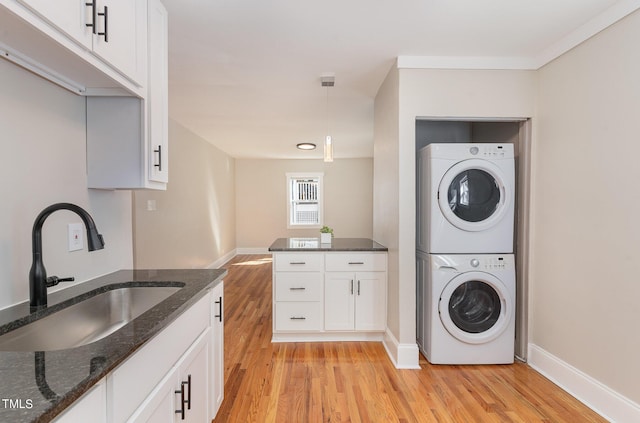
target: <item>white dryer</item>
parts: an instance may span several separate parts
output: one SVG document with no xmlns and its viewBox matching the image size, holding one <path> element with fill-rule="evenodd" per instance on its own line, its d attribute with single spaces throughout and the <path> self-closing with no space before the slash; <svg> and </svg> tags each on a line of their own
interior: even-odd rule
<svg viewBox="0 0 640 423">
<path fill-rule="evenodd" d="M 515 328 L 515 310 L 516 292 L 514 256 L 510 254 L 504 255 L 430 255 L 426 283 L 422 290 L 424 311 L 423 341 L 420 347 L 427 360 L 433 364 L 505 364 L 514 362 Z"/>
<path fill-rule="evenodd" d="M 419 172 L 419 188 L 418 199 L 421 211 L 418 221 L 418 249 L 432 254 L 487 253 L 513 253 L 514 233 L 515 178 L 513 145 L 504 143 L 483 144 L 479 143 L 431 144 L 420 150 L 418 162 Z"/>
</svg>

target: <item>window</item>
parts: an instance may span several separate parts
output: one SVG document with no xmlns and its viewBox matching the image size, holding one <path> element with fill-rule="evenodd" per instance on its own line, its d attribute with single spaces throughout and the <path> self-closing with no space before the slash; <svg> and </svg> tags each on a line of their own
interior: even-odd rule
<svg viewBox="0 0 640 423">
<path fill-rule="evenodd" d="M 322 183 L 323 177 L 323 173 L 287 173 L 288 228 L 314 228 L 322 226 L 323 216 L 323 187 Z"/>
</svg>

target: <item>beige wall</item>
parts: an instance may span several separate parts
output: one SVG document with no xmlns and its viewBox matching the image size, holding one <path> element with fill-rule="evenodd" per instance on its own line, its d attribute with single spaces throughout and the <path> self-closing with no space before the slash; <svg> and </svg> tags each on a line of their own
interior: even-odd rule
<svg viewBox="0 0 640 423">
<path fill-rule="evenodd" d="M 0 210 L 0 308 L 9 305 L 28 300 L 28 275 L 31 264 L 31 233 L 33 222 L 40 211 L 55 202 L 73 202 L 89 211 L 106 242 L 105 249 L 89 253 L 86 249 L 72 252 L 67 251 L 67 223 L 82 223 L 75 214 L 67 211 L 54 212 L 46 221 L 43 230 L 43 260 L 49 275 L 74 276 L 78 283 L 109 272 L 132 266 L 131 215 L 131 192 L 87 190 L 86 156 L 85 100 L 5 61 L 0 59 L 0 165 L 0 196 L 2 203 Z M 70 286 L 66 283 L 49 289 L 50 292 Z"/>
<path fill-rule="evenodd" d="M 635 40 L 640 39 L 640 13 L 637 12 L 539 70 L 540 98 L 533 166 L 531 293 L 531 342 L 634 401 L 640 404 L 640 363 L 637 358 L 640 347 L 638 301 L 640 290 L 637 266 L 640 247 L 640 191 L 635 183 L 640 179 L 638 125 L 640 106 L 640 55 Z"/>
<path fill-rule="evenodd" d="M 500 118 L 530 117 L 534 115 L 536 84 L 536 73 L 531 71 L 391 69 L 376 98 L 376 132 L 374 144 L 376 176 L 374 190 L 376 199 L 374 213 L 374 222 L 382 221 L 385 233 L 381 240 L 394 246 L 394 252 L 390 253 L 389 278 L 389 328 L 401 346 L 415 344 L 415 121 L 417 117 Z M 413 353 L 417 365 L 417 348 Z M 397 93 L 398 105 L 393 104 Z M 394 116 L 397 107 L 397 124 Z"/>
<path fill-rule="evenodd" d="M 393 66 L 379 90 L 375 99 L 374 112 L 374 211 L 373 215 L 374 229 L 374 237 L 389 249 L 388 256 L 387 327 L 397 341 L 401 331 L 399 316 L 399 301 L 400 289 L 398 279 L 399 274 L 398 269 L 399 189 L 399 136 L 399 73 L 397 67 Z M 413 338 L 411 342 L 415 343 L 415 329 Z"/>
<path fill-rule="evenodd" d="M 335 237 L 363 237 L 370 238 L 372 234 L 372 171 L 372 159 L 337 159 L 330 164 L 317 160 L 236 159 L 236 212 L 237 248 L 242 249 L 266 249 L 276 238 L 301 236 L 318 237 L 318 229 L 297 230 L 287 229 L 286 172 L 324 172 L 324 224 L 333 228 Z"/>
<path fill-rule="evenodd" d="M 170 119 L 169 132 L 170 153 L 169 166 L 169 183 L 166 191 L 135 191 L 134 196 L 134 206 L 135 268 L 201 268 L 210 266 L 226 255 L 232 254 L 236 247 L 235 230 L 235 160 L 206 141 L 174 121 Z M 149 201 L 155 201 L 156 210 L 150 212 L 147 208 Z"/>
</svg>

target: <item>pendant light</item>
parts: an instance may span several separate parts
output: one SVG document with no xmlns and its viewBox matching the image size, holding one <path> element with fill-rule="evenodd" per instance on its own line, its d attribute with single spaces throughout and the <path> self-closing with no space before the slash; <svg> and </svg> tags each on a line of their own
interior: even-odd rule
<svg viewBox="0 0 640 423">
<path fill-rule="evenodd" d="M 324 144 L 324 162 L 333 162 L 333 147 L 332 138 L 330 134 L 329 127 L 329 88 L 334 86 L 335 80 L 335 76 L 321 76 L 321 86 L 326 88 L 326 103 L 327 125 L 327 130 L 325 139 Z"/>
</svg>

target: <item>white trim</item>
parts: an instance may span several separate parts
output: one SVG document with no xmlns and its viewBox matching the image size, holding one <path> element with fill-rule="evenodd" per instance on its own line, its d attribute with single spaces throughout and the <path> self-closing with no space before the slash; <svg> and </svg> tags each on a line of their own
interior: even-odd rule
<svg viewBox="0 0 640 423">
<path fill-rule="evenodd" d="M 237 255 L 265 254 L 271 254 L 271 253 L 268 249 L 268 247 L 239 247 L 236 249 Z"/>
<path fill-rule="evenodd" d="M 528 364 L 534 369 L 546 377 L 600 415 L 610 421 L 618 423 L 640 422 L 640 405 L 623 396 L 595 379 L 536 345 L 528 344 Z"/>
<path fill-rule="evenodd" d="M 278 332 L 272 334 L 272 343 L 289 342 L 331 342 L 354 341 L 362 341 L 381 342 L 383 338 L 383 334 L 380 332 L 309 332 L 305 333 L 297 332 L 288 333 Z"/>
<path fill-rule="evenodd" d="M 602 13 L 582 25 L 542 51 L 533 59 L 536 64 L 535 69 L 538 69 L 552 61 L 583 42 L 640 8 L 640 0 L 623 0 L 617 2 Z"/>
<path fill-rule="evenodd" d="M 536 69 L 536 63 L 533 58 L 523 57 L 494 57 L 472 56 L 399 56 L 397 59 L 397 67 L 400 69 L 456 69 L 487 70 L 491 69 L 496 70 L 501 70 L 505 69 L 512 70 L 531 70 Z"/>
<path fill-rule="evenodd" d="M 444 69 L 499 70 L 536 70 L 544 66 L 562 55 L 640 8 L 640 0 L 621 0 L 551 45 L 531 57 L 494 56 L 398 56 L 397 61 L 397 69 Z"/>
<path fill-rule="evenodd" d="M 388 328 L 384 335 L 383 344 L 391 361 L 397 369 L 420 369 L 419 362 L 419 350 L 417 344 L 414 343 L 410 344 L 400 344 Z"/>
<path fill-rule="evenodd" d="M 217 269 L 221 267 L 236 256 L 237 255 L 237 251 L 238 250 L 234 249 L 220 257 L 216 260 L 207 266 L 206 267 L 206 268 L 211 269 Z"/>
</svg>

